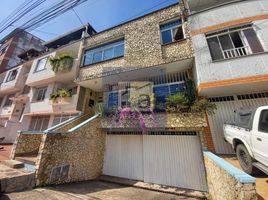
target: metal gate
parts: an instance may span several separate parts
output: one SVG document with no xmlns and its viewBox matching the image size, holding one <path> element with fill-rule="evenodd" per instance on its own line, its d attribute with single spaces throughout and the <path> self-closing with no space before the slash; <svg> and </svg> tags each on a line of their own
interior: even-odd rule
<svg viewBox="0 0 268 200">
<path fill-rule="evenodd" d="M 199 137 L 196 132 L 151 132 L 145 135 L 124 135 L 108 134 L 106 150 L 104 162 L 104 167 L 103 174 L 113 176 L 137 180 L 141 180 L 145 182 L 178 187 L 203 191 L 207 191 L 207 187 L 203 159 L 202 150 Z"/>
<path fill-rule="evenodd" d="M 208 117 L 209 122 L 216 153 L 221 154 L 233 154 L 235 153 L 229 143 L 225 142 L 224 138 L 223 127 L 224 122 L 228 121 L 228 120 L 232 119 L 235 108 L 236 109 L 243 106 L 257 106 L 268 105 L 268 95 L 267 91 L 262 93 L 246 94 L 240 95 L 220 97 L 216 97 L 210 98 L 210 101 L 214 102 L 216 104 L 217 108 L 215 115 L 209 116 Z"/>
</svg>

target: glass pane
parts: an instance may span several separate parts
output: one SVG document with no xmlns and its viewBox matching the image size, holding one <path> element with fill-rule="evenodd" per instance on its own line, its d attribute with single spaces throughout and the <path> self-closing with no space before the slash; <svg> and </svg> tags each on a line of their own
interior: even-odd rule
<svg viewBox="0 0 268 200">
<path fill-rule="evenodd" d="M 211 55 L 213 60 L 216 60 L 223 59 L 223 56 L 221 48 L 219 43 L 217 37 L 212 37 L 214 38 L 208 38 L 207 40 Z"/>
<path fill-rule="evenodd" d="M 93 54 L 90 52 L 91 53 L 87 52 L 84 57 L 84 65 L 87 65 L 92 64 Z"/>
<path fill-rule="evenodd" d="M 40 131 L 41 129 L 42 124 L 43 120 L 43 118 L 37 118 L 36 127 L 35 125 L 34 131 Z"/>
<path fill-rule="evenodd" d="M 105 60 L 110 59 L 114 57 L 114 49 L 113 48 L 109 48 L 111 49 L 104 50 L 104 58 L 103 59 Z"/>
<path fill-rule="evenodd" d="M 129 105 L 129 91 L 125 91 L 121 92 L 121 106 L 123 107 Z"/>
<path fill-rule="evenodd" d="M 111 93 L 109 94 L 108 103 L 108 107 L 117 107 L 118 105 L 118 93 Z"/>
<path fill-rule="evenodd" d="M 165 31 L 164 31 L 161 33 L 162 37 L 162 44 L 164 44 L 172 42 L 172 39 L 171 30 L 167 30 Z"/>
<path fill-rule="evenodd" d="M 102 52 L 95 52 L 93 55 L 93 63 L 99 62 L 102 61 Z"/>
<path fill-rule="evenodd" d="M 175 26 L 179 26 L 181 23 L 181 19 L 180 21 L 179 19 L 162 25 L 160 25 L 160 30 L 163 30 L 174 27 Z"/>
<path fill-rule="evenodd" d="M 244 34 L 246 37 L 250 47 L 253 53 L 263 52 L 264 50 L 254 30 L 255 29 L 246 29 L 248 30 L 243 30 Z"/>
<path fill-rule="evenodd" d="M 177 27 L 179 28 L 173 29 L 173 36 L 174 38 L 172 39 L 176 40 L 180 40 L 184 39 L 183 31 L 182 27 Z"/>
<path fill-rule="evenodd" d="M 227 50 L 235 48 L 234 47 L 230 38 L 229 34 L 225 35 L 219 36 L 219 40 L 223 50 Z"/>
<path fill-rule="evenodd" d="M 232 32 L 234 33 L 230 33 L 230 35 L 232 39 L 233 43 L 236 48 L 243 47 L 244 45 L 240 36 L 238 32 Z"/>
<path fill-rule="evenodd" d="M 172 84 L 174 85 L 170 85 L 170 94 L 176 94 L 179 90 L 179 85 L 177 84 Z"/>
<path fill-rule="evenodd" d="M 43 121 L 42 126 L 40 130 L 43 131 L 47 129 L 48 128 L 49 118 L 43 118 Z"/>
<path fill-rule="evenodd" d="M 47 60 L 47 58 L 42 58 L 44 59 L 39 60 L 36 67 L 35 71 L 40 71 L 44 69 L 45 69 Z"/>
<path fill-rule="evenodd" d="M 125 55 L 124 54 L 124 44 L 117 46 L 114 48 L 114 57 L 117 57 Z"/>
<path fill-rule="evenodd" d="M 261 113 L 259 124 L 259 126 L 258 130 L 265 133 L 268 133 L 268 110 L 263 110 Z"/>
<path fill-rule="evenodd" d="M 34 117 L 32 117 L 31 122 L 29 127 L 29 131 L 34 131 L 35 126 L 37 119 Z"/>
</svg>

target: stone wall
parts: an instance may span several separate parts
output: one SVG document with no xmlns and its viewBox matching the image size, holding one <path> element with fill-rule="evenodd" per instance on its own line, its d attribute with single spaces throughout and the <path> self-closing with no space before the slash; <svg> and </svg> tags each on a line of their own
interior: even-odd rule
<svg viewBox="0 0 268 200">
<path fill-rule="evenodd" d="M 32 134 L 23 133 L 19 133 L 17 136 L 15 143 L 14 143 L 12 152 L 11 157 L 13 159 L 17 156 L 23 154 L 36 154 L 39 152 L 39 148 L 41 143 L 42 138 L 42 134 L 38 134 L 30 133 Z"/>
<path fill-rule="evenodd" d="M 132 70 L 147 67 L 156 66 L 190 58 L 193 58 L 193 50 L 190 38 L 190 34 L 187 22 L 183 23 L 183 26 L 185 34 L 185 39 L 183 40 L 166 45 L 161 45 L 160 24 L 164 23 L 169 20 L 176 18 L 180 18 L 180 6 L 177 4 L 129 22 L 104 31 L 90 37 L 86 41 L 84 47 L 85 49 L 92 48 L 105 43 L 121 38 L 125 38 L 125 55 L 122 57 L 86 66 L 80 69 L 79 75 L 77 80 L 79 81 L 101 77 Z"/>
<path fill-rule="evenodd" d="M 37 159 L 36 174 L 37 185 L 56 184 L 88 180 L 94 179 L 102 174 L 104 152 L 105 146 L 105 135 L 100 128 L 100 118 L 90 122 L 85 126 L 72 133 L 61 134 L 59 133 L 43 135 L 43 141 L 41 145 L 39 155 Z"/>
<path fill-rule="evenodd" d="M 252 177 L 241 171 L 225 161 L 210 152 L 205 152 L 204 155 L 205 165 L 207 176 L 207 181 L 209 189 L 209 193 L 212 200 L 233 200 L 238 199 L 249 200 L 253 200 L 257 199 L 255 184 L 255 178 Z"/>
</svg>

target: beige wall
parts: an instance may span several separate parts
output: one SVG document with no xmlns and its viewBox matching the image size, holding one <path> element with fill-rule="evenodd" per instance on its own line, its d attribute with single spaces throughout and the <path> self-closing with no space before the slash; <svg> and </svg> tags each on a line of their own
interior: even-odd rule
<svg viewBox="0 0 268 200">
<path fill-rule="evenodd" d="M 119 58 L 94 64 L 81 68 L 79 75 L 78 80 L 85 80 L 112 74 L 119 71 L 127 71 L 133 69 L 144 67 L 154 66 L 177 61 L 193 57 L 193 53 L 191 45 L 187 23 L 183 24 L 186 40 L 166 45 L 161 45 L 160 32 L 160 24 L 172 19 L 179 17 L 180 9 L 178 5 L 175 5 L 132 21 L 130 22 L 113 28 L 95 35 L 87 39 L 84 47 L 85 49 L 94 47 L 121 38 L 125 38 L 125 53 L 124 57 Z"/>
<path fill-rule="evenodd" d="M 233 169 L 232 170 L 233 166 L 229 167 L 227 166 L 230 163 L 225 164 L 226 161 L 222 159 L 217 157 L 215 154 L 211 156 L 216 158 L 213 159 L 205 153 L 204 157 L 207 176 L 207 180 L 208 184 L 210 197 L 214 200 L 233 200 L 237 199 L 250 200 L 257 200 L 257 198 L 255 182 L 242 183 L 234 176 L 242 178 L 246 176 L 245 180 L 248 180 L 250 176 L 241 171 L 237 169 Z M 222 167 L 226 165 L 232 173 L 232 174 Z M 218 161 L 223 165 L 221 166 L 217 162 L 218 158 L 222 160 Z"/>
<path fill-rule="evenodd" d="M 76 132 L 64 135 L 58 134 L 49 134 L 43 135 L 42 142 L 37 161 L 37 166 L 36 175 L 37 185 L 56 184 L 80 181 L 95 179 L 102 174 L 103 160 L 104 155 L 105 135 L 101 130 L 99 126 L 99 121 L 98 119 L 91 122 L 84 127 L 76 131 Z M 64 178 L 53 179 L 53 177 L 51 177 L 53 169 L 56 167 L 67 166 L 71 167 L 67 171 L 67 176 Z"/>
</svg>

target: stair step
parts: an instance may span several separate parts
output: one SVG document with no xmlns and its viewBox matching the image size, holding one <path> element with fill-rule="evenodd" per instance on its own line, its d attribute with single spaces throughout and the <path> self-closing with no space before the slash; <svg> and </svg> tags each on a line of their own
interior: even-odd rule
<svg viewBox="0 0 268 200">
<path fill-rule="evenodd" d="M 6 161 L 1 161 L 1 165 L 2 164 L 11 168 L 15 169 L 24 168 L 24 163 L 16 160 L 4 160 Z"/>
<path fill-rule="evenodd" d="M 20 157 L 15 157 L 15 160 L 25 163 L 32 165 L 35 165 L 37 158 L 36 156 L 18 156 Z"/>
<path fill-rule="evenodd" d="M 254 166 L 268 175 L 268 167 L 264 165 L 259 162 L 254 162 L 253 165 Z"/>
</svg>

